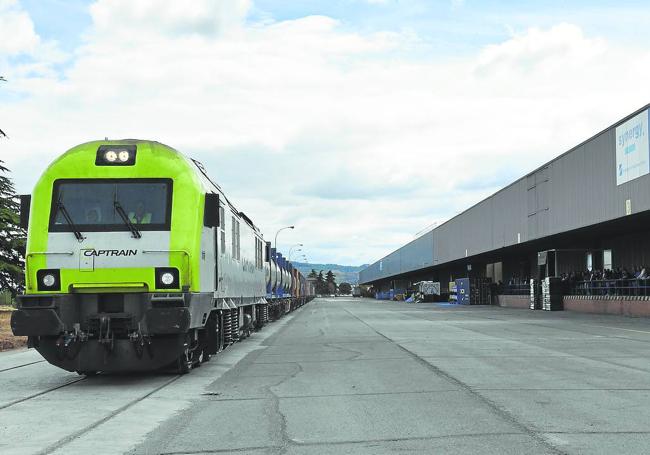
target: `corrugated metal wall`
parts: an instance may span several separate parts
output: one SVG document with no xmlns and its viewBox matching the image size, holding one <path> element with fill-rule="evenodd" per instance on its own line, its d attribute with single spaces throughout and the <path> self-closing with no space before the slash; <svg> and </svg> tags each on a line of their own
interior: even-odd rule
<svg viewBox="0 0 650 455">
<path fill-rule="evenodd" d="M 615 128 L 622 120 L 608 129 L 481 202 L 421 237 L 394 252 L 360 272 L 360 282 L 365 283 L 403 273 L 444 263 L 523 242 L 615 219 L 626 215 L 626 200 L 630 199 L 633 213 L 650 210 L 650 174 L 618 186 L 616 184 Z"/>
<path fill-rule="evenodd" d="M 429 232 L 416 239 L 403 247 L 398 252 L 400 253 L 401 269 L 402 272 L 406 272 L 420 269 L 430 267 L 433 265 L 433 236 L 432 232 Z"/>
<path fill-rule="evenodd" d="M 403 273 L 430 267 L 434 264 L 433 259 L 433 232 L 428 232 L 380 260 L 374 263 L 367 268 L 360 272 L 360 282 L 365 282 L 379 278 L 388 277 Z M 364 281 L 364 277 L 374 277 L 368 279 Z"/>
</svg>

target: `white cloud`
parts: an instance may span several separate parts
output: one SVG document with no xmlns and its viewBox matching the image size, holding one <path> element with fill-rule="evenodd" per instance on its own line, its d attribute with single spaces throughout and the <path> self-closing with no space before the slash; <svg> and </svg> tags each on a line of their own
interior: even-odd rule
<svg viewBox="0 0 650 455">
<path fill-rule="evenodd" d="M 118 33 L 126 33 L 137 39 L 144 32 L 151 32 L 174 35 L 185 34 L 215 34 L 235 25 L 239 25 L 250 10 L 251 4 L 250 0 L 193 0 L 189 2 L 183 2 L 175 0 L 99 0 L 91 6 L 90 10 L 97 33 L 105 33 L 111 36 Z"/>
<path fill-rule="evenodd" d="M 30 92 L 29 87 L 39 83 L 44 79 L 58 77 L 52 67 L 66 60 L 68 55 L 61 52 L 56 42 L 42 39 L 35 31 L 34 24 L 30 16 L 16 0 L 0 0 L 0 74 L 11 82 L 11 86 L 18 90 L 24 89 L 26 93 Z M 7 90 L 6 83 L 3 88 Z"/>
<path fill-rule="evenodd" d="M 545 74 L 556 74 L 561 70 L 579 69 L 583 64 L 591 64 L 606 53 L 607 49 L 606 43 L 600 39 L 590 39 L 585 37 L 581 29 L 575 25 L 563 23 L 546 30 L 532 28 L 520 35 L 516 34 L 507 42 L 487 46 L 480 55 L 477 71 L 487 74 L 501 74 L 510 76 L 513 72 L 538 75 L 541 71 Z"/>
<path fill-rule="evenodd" d="M 459 212 L 501 186 L 573 145 L 649 100 L 650 86 L 638 82 L 650 76 L 649 48 L 621 48 L 602 39 L 587 36 L 575 25 L 563 24 L 547 29 L 530 29 L 472 55 L 454 60 L 441 60 L 435 55 L 413 61 L 405 55 L 420 43 L 412 34 L 350 32 L 334 19 L 317 15 L 281 22 L 247 23 L 248 2 L 192 2 L 185 11 L 172 2 L 98 1 L 91 9 L 94 24 L 65 73 L 33 76 L 22 68 L 12 68 L 19 76 L 0 89 L 13 91 L 21 99 L 0 106 L 0 117 L 12 140 L 0 143 L 3 157 L 15 171 L 19 189 L 27 192 L 47 162 L 72 145 L 94 138 L 140 137 L 161 140 L 201 160 L 238 205 L 272 238 L 278 226 L 296 223 L 297 229 L 279 236 L 287 244 L 301 242 L 310 260 L 360 263 L 374 260 L 409 240 L 421 228 Z M 152 15 L 150 24 L 142 24 L 144 15 Z"/>
<path fill-rule="evenodd" d="M 35 33 L 33 22 L 29 16 L 18 4 L 16 0 L 0 0 L 0 57 L 5 56 L 9 56 L 34 51 L 39 42 L 39 36 Z"/>
</svg>

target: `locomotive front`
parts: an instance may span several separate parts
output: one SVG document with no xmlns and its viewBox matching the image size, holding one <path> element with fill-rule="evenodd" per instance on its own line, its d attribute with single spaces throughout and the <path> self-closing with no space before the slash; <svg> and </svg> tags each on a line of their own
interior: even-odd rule
<svg viewBox="0 0 650 455">
<path fill-rule="evenodd" d="M 80 372 L 152 370 L 176 362 L 191 343 L 187 334 L 192 320 L 191 307 L 188 302 L 199 285 L 197 257 L 200 250 L 204 194 L 200 182 L 187 159 L 169 147 L 153 141 L 88 142 L 71 149 L 49 166 L 36 185 L 31 200 L 23 199 L 23 209 L 29 208 L 25 295 L 18 297 L 19 308 L 12 316 L 12 328 L 15 334 L 28 336 L 30 345 L 34 347 L 51 363 L 67 370 Z"/>
</svg>

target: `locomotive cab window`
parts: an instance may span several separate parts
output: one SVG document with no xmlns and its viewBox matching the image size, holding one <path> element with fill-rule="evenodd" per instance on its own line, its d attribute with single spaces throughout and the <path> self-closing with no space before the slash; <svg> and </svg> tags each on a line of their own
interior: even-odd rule
<svg viewBox="0 0 650 455">
<path fill-rule="evenodd" d="M 162 231 L 170 229 L 171 213 L 172 179 L 77 179 L 73 180 L 58 180 L 54 183 L 49 232 L 74 232 L 75 228 L 86 232 L 107 231 L 128 231 L 130 228 L 123 218 L 126 217 L 132 225 L 143 231 Z"/>
</svg>

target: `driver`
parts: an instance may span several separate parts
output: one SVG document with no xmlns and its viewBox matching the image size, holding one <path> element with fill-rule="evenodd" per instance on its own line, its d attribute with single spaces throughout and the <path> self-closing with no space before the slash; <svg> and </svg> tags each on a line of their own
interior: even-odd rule
<svg viewBox="0 0 650 455">
<path fill-rule="evenodd" d="M 131 222 L 135 224 L 150 224 L 152 217 L 152 213 L 146 210 L 144 201 L 139 201 L 136 206 L 135 212 L 129 212 L 128 217 Z"/>
<path fill-rule="evenodd" d="M 95 208 L 92 208 L 87 211 L 85 216 L 86 218 L 86 223 L 91 224 L 96 224 L 100 222 L 101 220 L 99 209 Z"/>
</svg>

